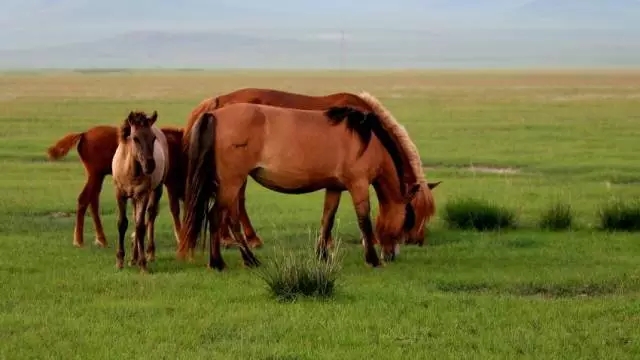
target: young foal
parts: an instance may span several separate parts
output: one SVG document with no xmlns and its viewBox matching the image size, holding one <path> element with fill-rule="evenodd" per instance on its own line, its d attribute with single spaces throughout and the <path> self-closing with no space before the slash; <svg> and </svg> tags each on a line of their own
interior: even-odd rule
<svg viewBox="0 0 640 360">
<path fill-rule="evenodd" d="M 246 266 L 260 265 L 237 227 L 239 214 L 237 200 L 248 175 L 265 187 L 281 193 L 300 194 L 325 189 L 333 201 L 344 191 L 350 192 L 357 215 L 359 226 L 365 241 L 365 261 L 375 267 L 381 264 L 374 247 L 374 233 L 370 216 L 369 185 L 373 184 L 379 199 L 380 211 L 376 228 L 385 261 L 395 257 L 396 246 L 402 232 L 413 226 L 414 216 L 412 208 L 408 203 L 421 186 L 417 183 L 407 188 L 403 182 L 404 170 L 399 147 L 375 113 L 365 113 L 346 107 L 335 107 L 325 111 L 299 110 L 252 104 L 235 104 L 203 114 L 192 128 L 187 149 L 187 170 L 183 232 L 177 256 L 182 259 L 195 246 L 204 221 L 208 218 L 211 237 L 209 267 L 221 270 L 226 266 L 220 252 L 221 224 L 230 224 Z M 327 237 L 325 233 L 316 248 L 322 257 L 327 257 Z M 336 211 L 338 202 L 332 201 L 324 208 L 323 220 Z M 216 197 L 212 211 L 208 205 L 211 197 Z"/>
<path fill-rule="evenodd" d="M 105 177 L 112 174 L 112 160 L 119 143 L 118 137 L 118 127 L 114 126 L 98 125 L 81 132 L 77 132 L 66 134 L 47 149 L 48 160 L 57 160 L 67 155 L 71 148 L 76 145 L 78 155 L 85 169 L 86 181 L 77 198 L 76 220 L 74 229 L 73 246 L 84 247 L 84 225 L 86 212 L 89 207 L 96 234 L 95 244 L 100 247 L 107 247 L 107 242 L 100 216 L 100 195 Z M 173 220 L 175 238 L 177 244 L 180 228 L 180 202 L 184 194 L 184 180 L 181 157 L 182 153 L 182 129 L 171 127 L 162 127 L 161 129 L 167 140 L 170 156 L 168 177 L 164 181 L 167 192 L 170 210 Z"/>
<path fill-rule="evenodd" d="M 131 112 L 119 130 L 119 144 L 112 161 L 113 178 L 118 206 L 118 221 L 119 239 L 116 258 L 116 268 L 122 268 L 125 254 L 124 247 L 124 238 L 129 223 L 126 215 L 127 199 L 132 199 L 135 219 L 135 232 L 131 265 L 137 263 L 143 273 L 147 271 L 147 261 L 153 261 L 155 256 L 154 225 L 158 212 L 158 207 L 163 191 L 163 184 L 168 172 L 169 162 L 169 150 L 166 138 L 163 132 L 153 125 L 158 118 L 156 110 L 149 118 L 144 112 Z M 145 256 L 144 252 L 145 224 L 145 213 L 149 214 L 146 229 L 149 235 L 149 244 Z"/>
</svg>

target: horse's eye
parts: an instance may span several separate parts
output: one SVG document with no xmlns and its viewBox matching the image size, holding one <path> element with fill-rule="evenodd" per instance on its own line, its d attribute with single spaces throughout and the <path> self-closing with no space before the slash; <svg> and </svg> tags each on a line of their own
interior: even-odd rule
<svg viewBox="0 0 640 360">
<path fill-rule="evenodd" d="M 140 142 L 138 138 L 136 137 L 133 138 L 133 139 L 136 144 L 139 144 Z"/>
</svg>

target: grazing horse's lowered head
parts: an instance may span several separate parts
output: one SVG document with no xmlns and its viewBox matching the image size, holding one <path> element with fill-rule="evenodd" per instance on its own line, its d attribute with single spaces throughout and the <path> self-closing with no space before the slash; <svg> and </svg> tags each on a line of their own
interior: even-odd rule
<svg viewBox="0 0 640 360">
<path fill-rule="evenodd" d="M 156 163 L 154 157 L 154 147 L 156 135 L 152 128 L 157 119 L 157 110 L 148 116 L 143 112 L 135 111 L 131 111 L 120 128 L 120 142 L 128 144 L 133 158 L 134 158 L 136 170 L 135 176 L 145 175 L 149 175 L 153 173 L 156 167 Z"/>
</svg>

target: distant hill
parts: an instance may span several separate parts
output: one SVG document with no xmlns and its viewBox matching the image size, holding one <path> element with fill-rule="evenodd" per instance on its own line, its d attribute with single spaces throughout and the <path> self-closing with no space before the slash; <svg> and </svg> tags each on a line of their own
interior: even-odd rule
<svg viewBox="0 0 640 360">
<path fill-rule="evenodd" d="M 143 67 L 206 68 L 336 68 L 342 64 L 341 30 L 345 32 L 344 63 L 350 68 L 498 67 L 545 66 L 640 66 L 640 0 L 403 0 L 393 1 L 371 0 L 366 4 L 336 0 L 305 2 L 246 0 L 242 2 L 223 0 L 214 2 L 203 0 L 139 0 L 128 2 L 117 0 L 98 2 L 91 0 L 24 0 L 7 3 L 0 15 L 0 49 L 0 68 L 138 68 Z"/>
<path fill-rule="evenodd" d="M 485 29 L 460 30 L 442 29 L 437 31 L 401 31 L 367 30 L 346 32 L 344 47 L 344 60 L 347 68 L 434 68 L 583 66 L 636 66 L 640 64 L 640 32 L 623 30 Z M 293 33 L 276 35 L 265 32 L 261 36 L 240 34 L 231 32 L 180 32 L 138 31 L 94 41 L 30 50 L 0 51 L 0 68 L 145 68 L 150 67 L 195 68 L 337 68 L 342 64 L 340 34 L 332 32 L 301 35 Z"/>
</svg>

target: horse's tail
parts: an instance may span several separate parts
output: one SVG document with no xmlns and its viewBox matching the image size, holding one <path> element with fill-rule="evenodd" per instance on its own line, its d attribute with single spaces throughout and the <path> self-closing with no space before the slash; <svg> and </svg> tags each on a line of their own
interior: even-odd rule
<svg viewBox="0 0 640 360">
<path fill-rule="evenodd" d="M 205 111 L 194 124 L 190 132 L 190 139 L 187 145 L 187 172 L 185 181 L 184 216 L 182 231 L 178 248 L 178 256 L 183 257 L 187 250 L 193 250 L 197 244 L 197 240 L 206 222 L 209 210 L 209 199 L 214 196 L 216 185 L 215 150 L 216 120 L 215 115 Z"/>
<path fill-rule="evenodd" d="M 211 97 L 203 100 L 192 110 L 187 119 L 187 124 L 184 135 L 183 140 L 183 148 L 186 154 L 188 145 L 190 144 L 190 129 L 195 126 L 195 122 L 199 120 L 205 112 L 212 111 L 218 108 L 220 103 L 218 97 Z"/>
<path fill-rule="evenodd" d="M 79 133 L 70 133 L 66 135 L 57 141 L 54 145 L 50 146 L 47 150 L 48 160 L 57 160 L 67 155 L 69 151 L 73 146 L 79 142 L 84 135 L 84 131 Z"/>
</svg>

